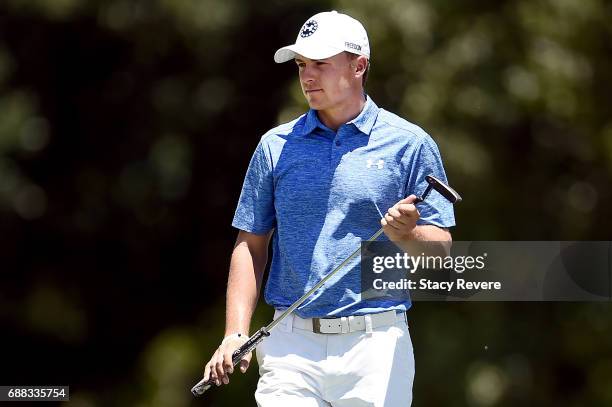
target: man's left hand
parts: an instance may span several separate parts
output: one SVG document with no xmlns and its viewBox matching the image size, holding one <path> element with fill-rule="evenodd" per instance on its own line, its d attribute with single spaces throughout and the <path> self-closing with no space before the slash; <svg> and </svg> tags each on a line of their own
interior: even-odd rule
<svg viewBox="0 0 612 407">
<path fill-rule="evenodd" d="M 381 220 L 381 224 L 386 235 L 393 241 L 402 241 L 415 239 L 414 238 L 413 232 L 416 226 L 416 222 L 420 219 L 420 214 L 413 202 L 417 199 L 415 195 L 411 195 L 406 198 L 396 203 L 393 207 L 389 208 L 386 214 Z"/>
</svg>

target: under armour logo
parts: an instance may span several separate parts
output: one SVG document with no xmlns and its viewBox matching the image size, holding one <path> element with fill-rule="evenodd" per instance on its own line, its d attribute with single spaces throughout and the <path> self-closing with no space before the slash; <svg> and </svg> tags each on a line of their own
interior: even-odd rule
<svg viewBox="0 0 612 407">
<path fill-rule="evenodd" d="M 308 37 L 314 33 L 317 29 L 318 27 L 318 23 L 314 20 L 309 20 L 309 21 L 305 23 L 300 32 L 300 36 L 303 38 Z"/>
<path fill-rule="evenodd" d="M 385 162 L 381 159 L 379 159 L 375 164 L 374 161 L 372 159 L 368 159 L 367 162 L 367 168 L 371 168 L 372 166 L 376 165 L 377 169 L 383 169 L 384 163 Z"/>
</svg>

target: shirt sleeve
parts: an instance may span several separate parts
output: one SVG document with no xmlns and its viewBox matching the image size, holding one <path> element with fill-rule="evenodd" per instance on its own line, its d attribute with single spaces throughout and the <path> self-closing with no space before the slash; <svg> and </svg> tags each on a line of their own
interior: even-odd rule
<svg viewBox="0 0 612 407">
<path fill-rule="evenodd" d="M 407 194 L 423 195 L 428 185 L 425 177 L 430 174 L 446 183 L 448 182 L 444 169 L 440 153 L 436 144 L 431 137 L 426 136 L 422 139 L 422 143 L 415 149 L 414 154 L 410 163 L 410 170 L 406 187 Z M 420 218 L 417 224 L 421 225 L 428 224 L 446 228 L 455 226 L 455 221 L 453 205 L 437 191 L 432 190 L 427 197 L 424 202 L 417 205 L 420 214 Z"/>
<path fill-rule="evenodd" d="M 258 145 L 251 159 L 244 181 L 239 200 L 232 223 L 235 228 L 256 234 L 264 234 L 270 231 L 276 225 L 276 220 L 274 206 L 274 201 L 273 174 L 271 160 L 267 153 L 268 151 L 262 139 Z"/>
</svg>

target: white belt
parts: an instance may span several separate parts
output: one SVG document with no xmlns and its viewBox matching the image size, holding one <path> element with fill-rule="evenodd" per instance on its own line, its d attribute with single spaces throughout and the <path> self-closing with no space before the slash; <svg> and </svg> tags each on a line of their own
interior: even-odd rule
<svg viewBox="0 0 612 407">
<path fill-rule="evenodd" d="M 378 327 L 394 325 L 398 321 L 407 321 L 405 312 L 398 313 L 394 310 L 379 313 L 355 316 L 331 318 L 301 318 L 294 314 L 288 316 L 287 318 L 292 318 L 292 327 L 296 328 L 324 334 L 337 334 L 354 332 L 359 331 L 369 331 Z M 276 310 L 274 319 L 279 317 L 283 311 Z"/>
</svg>

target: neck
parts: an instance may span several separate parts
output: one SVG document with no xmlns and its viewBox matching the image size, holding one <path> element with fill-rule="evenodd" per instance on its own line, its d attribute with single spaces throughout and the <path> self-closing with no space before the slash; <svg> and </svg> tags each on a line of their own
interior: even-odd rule
<svg viewBox="0 0 612 407">
<path fill-rule="evenodd" d="M 340 106 L 324 110 L 318 110 L 317 113 L 320 121 L 329 128 L 335 131 L 342 125 L 350 121 L 358 116 L 364 108 L 366 101 L 364 94 L 360 93 L 358 97 L 349 98 L 348 101 Z"/>
</svg>

